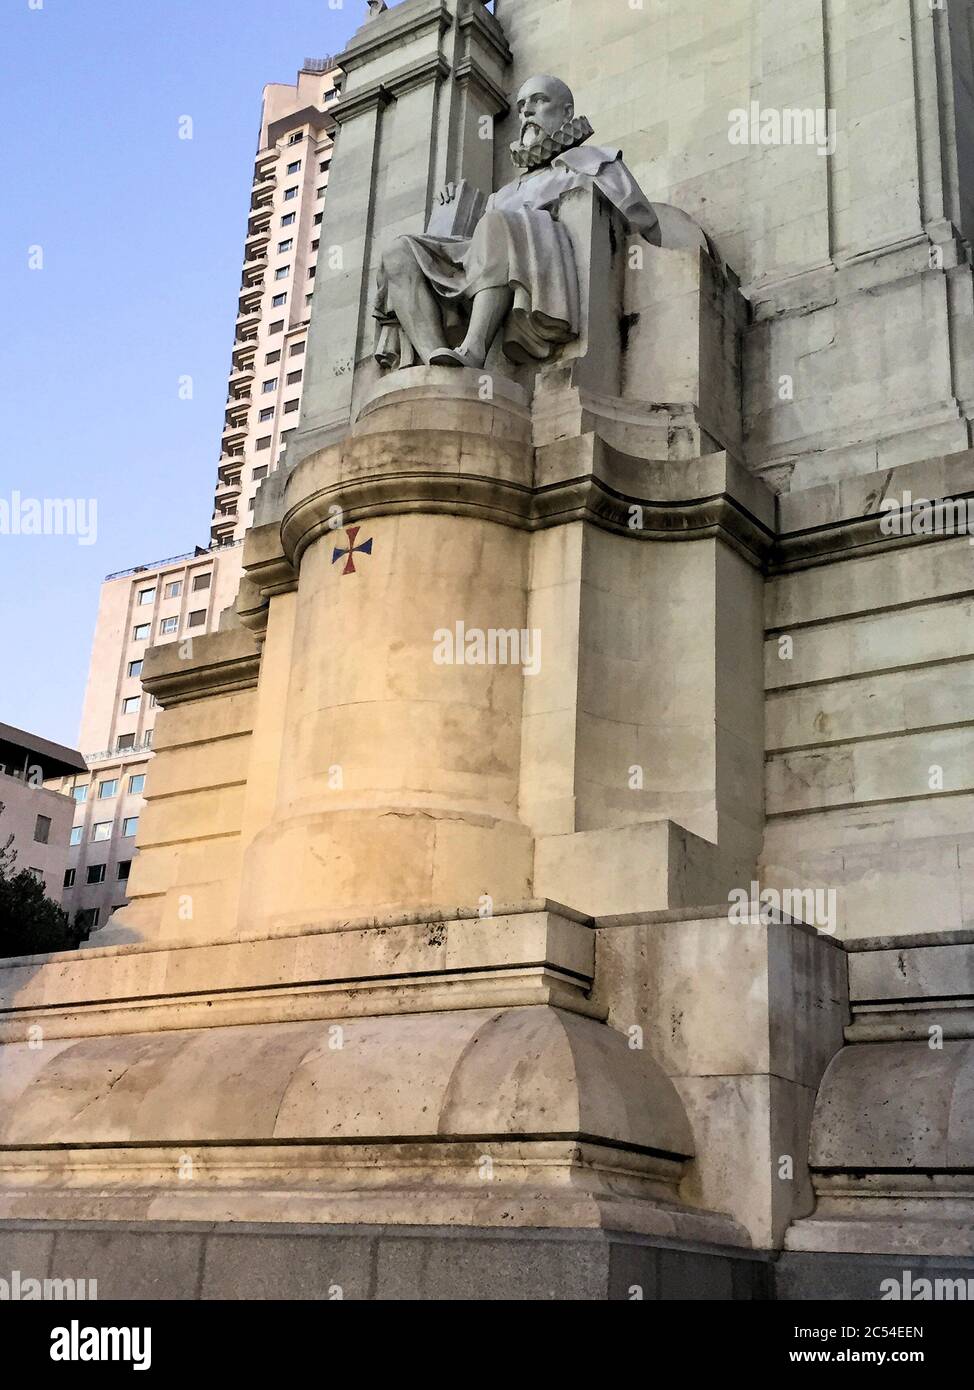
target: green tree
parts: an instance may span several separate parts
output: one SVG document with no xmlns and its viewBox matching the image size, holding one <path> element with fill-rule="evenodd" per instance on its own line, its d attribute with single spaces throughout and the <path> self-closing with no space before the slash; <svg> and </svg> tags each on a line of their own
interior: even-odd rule
<svg viewBox="0 0 974 1390">
<path fill-rule="evenodd" d="M 86 938 L 89 930 L 76 922 L 71 924 L 67 915 L 54 901 L 47 897 L 43 883 L 28 870 L 15 871 L 16 853 L 12 848 L 12 834 L 0 848 L 0 958 L 74 949 Z M 4 806 L 0 802 L 0 814 Z"/>
</svg>

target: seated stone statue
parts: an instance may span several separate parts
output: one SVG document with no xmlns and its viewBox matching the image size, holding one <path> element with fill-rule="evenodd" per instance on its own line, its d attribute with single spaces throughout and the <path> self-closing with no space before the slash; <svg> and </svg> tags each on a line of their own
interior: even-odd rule
<svg viewBox="0 0 974 1390">
<path fill-rule="evenodd" d="M 380 327 L 375 356 L 382 367 L 406 366 L 417 359 L 424 364 L 481 368 L 499 331 L 505 355 L 515 363 L 546 360 L 561 345 L 577 336 L 579 327 L 578 277 L 570 238 L 557 219 L 559 201 L 569 190 L 595 185 L 626 218 L 632 230 L 659 245 L 660 231 L 658 216 L 621 159 L 621 150 L 585 144 L 593 130 L 587 119 L 575 115 L 573 94 L 563 81 L 551 76 L 534 76 L 522 85 L 516 100 L 521 136 L 510 148 L 518 177 L 490 196 L 470 236 L 401 235 L 382 256 L 376 312 Z M 457 196 L 452 184 L 440 196 L 441 204 Z"/>
</svg>

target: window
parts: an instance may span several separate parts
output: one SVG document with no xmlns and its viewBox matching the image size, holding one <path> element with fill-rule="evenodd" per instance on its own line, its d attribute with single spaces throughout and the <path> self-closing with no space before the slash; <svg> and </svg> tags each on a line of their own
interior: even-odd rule
<svg viewBox="0 0 974 1390">
<path fill-rule="evenodd" d="M 188 628 L 197 627 L 205 624 L 206 614 L 206 609 L 202 610 L 196 610 L 189 613 L 188 620 Z"/>
<path fill-rule="evenodd" d="M 197 592 L 210 589 L 212 570 L 194 575 L 193 582 L 193 591 Z"/>
<path fill-rule="evenodd" d="M 313 291 L 305 296 L 306 305 L 309 306 L 311 305 L 313 297 Z"/>
<path fill-rule="evenodd" d="M 135 733 L 129 733 L 127 734 L 119 735 L 116 741 L 116 751 L 126 751 L 134 748 L 135 740 Z M 148 731 L 144 737 L 147 744 L 150 736 Z"/>
<path fill-rule="evenodd" d="M 142 697 L 137 695 L 124 698 L 122 702 L 122 714 L 129 714 L 138 712 Z"/>
<path fill-rule="evenodd" d="M 281 218 L 281 227 L 292 225 L 296 219 L 296 215 L 293 211 L 285 214 Z"/>
<path fill-rule="evenodd" d="M 299 398 L 293 398 L 285 402 L 284 409 L 284 413 L 292 413 L 298 410 L 299 406 Z"/>
<path fill-rule="evenodd" d="M 83 826 L 72 827 L 69 838 L 69 846 L 79 846 L 82 840 Z"/>
<path fill-rule="evenodd" d="M 125 881 L 130 877 L 131 860 L 123 860 L 118 862 L 117 867 L 117 878 L 121 881 Z"/>
<path fill-rule="evenodd" d="M 113 797 L 117 794 L 118 784 L 118 778 L 113 778 L 99 783 L 98 790 L 98 799 L 105 799 Z"/>
<path fill-rule="evenodd" d="M 310 266 L 308 270 L 308 278 L 315 278 L 316 274 L 316 266 Z"/>
<path fill-rule="evenodd" d="M 256 499 L 255 496 L 250 496 L 248 503 L 248 510 L 252 513 L 255 509 L 255 503 Z"/>
<path fill-rule="evenodd" d="M 151 747 L 153 740 L 153 729 L 144 730 L 143 737 L 143 746 L 147 748 Z"/>
<path fill-rule="evenodd" d="M 286 303 L 287 296 L 287 292 L 285 291 L 274 295 L 272 298 L 272 306 L 277 307 Z"/>
<path fill-rule="evenodd" d="M 44 870 L 38 867 L 30 866 L 28 871 L 36 880 L 43 882 L 44 880 Z"/>
<path fill-rule="evenodd" d="M 74 787 L 73 796 L 76 802 L 80 804 L 86 801 L 87 797 L 89 784 L 85 784 Z"/>
<path fill-rule="evenodd" d="M 138 606 L 144 606 L 150 604 L 154 601 L 156 591 L 155 587 L 141 589 L 138 594 Z"/>
<path fill-rule="evenodd" d="M 319 172 L 324 173 L 329 169 L 330 162 L 330 158 L 323 160 L 319 163 Z"/>
<path fill-rule="evenodd" d="M 76 873 L 76 869 L 73 868 L 65 870 L 63 881 L 63 886 L 65 889 L 73 887 L 75 883 Z"/>
<path fill-rule="evenodd" d="M 124 818 L 122 825 L 122 833 L 124 837 L 133 837 L 136 835 L 139 821 L 139 816 Z"/>
<path fill-rule="evenodd" d="M 274 414 L 274 407 L 268 407 L 260 410 L 258 418 L 259 422 L 264 422 L 273 418 Z"/>
<path fill-rule="evenodd" d="M 283 331 L 284 325 L 283 319 L 278 321 L 272 321 L 269 328 L 269 332 L 272 334 Z"/>
<path fill-rule="evenodd" d="M 281 357 L 281 349 L 276 349 L 266 354 L 265 359 L 265 365 L 269 365 L 278 362 Z"/>
<path fill-rule="evenodd" d="M 288 164 L 286 168 L 286 174 L 291 175 L 298 173 L 301 168 L 301 159 Z"/>
<path fill-rule="evenodd" d="M 299 190 L 297 186 L 292 186 L 284 191 L 284 200 L 293 200 L 297 195 Z"/>
<path fill-rule="evenodd" d="M 105 864 L 89 865 L 87 869 L 86 880 L 87 884 L 98 884 L 105 881 L 106 868 Z"/>
<path fill-rule="evenodd" d="M 79 925 L 89 930 L 96 928 L 99 922 L 100 909 L 96 908 L 79 910 L 76 920 Z"/>
<path fill-rule="evenodd" d="M 145 782 L 145 774 L 130 775 L 128 789 L 130 794 L 142 794 Z"/>
<path fill-rule="evenodd" d="M 334 99 L 338 93 L 338 88 L 334 86 L 325 90 L 322 98 L 323 102 Z"/>
<path fill-rule="evenodd" d="M 136 677 L 140 676 L 143 668 L 143 663 L 142 658 L 128 662 L 128 677 Z"/>
<path fill-rule="evenodd" d="M 326 190 L 326 185 L 321 185 L 316 191 L 316 197 L 320 198 L 324 197 Z"/>
<path fill-rule="evenodd" d="M 285 253 L 291 250 L 293 246 L 293 238 L 288 238 L 279 242 L 277 248 L 278 253 Z"/>
<path fill-rule="evenodd" d="M 303 131 L 298 131 L 290 135 L 288 142 L 289 145 L 293 145 L 302 141 L 304 137 Z"/>
<path fill-rule="evenodd" d="M 257 438 L 255 447 L 257 451 L 269 449 L 271 444 L 271 436 L 262 436 Z"/>
<path fill-rule="evenodd" d="M 179 597 L 182 591 L 182 580 L 176 580 L 168 583 L 164 586 L 164 598 L 169 599 Z"/>
<path fill-rule="evenodd" d="M 50 817 L 39 814 L 36 817 L 33 838 L 35 842 L 48 845 L 52 821 Z"/>
<path fill-rule="evenodd" d="M 109 840 L 111 836 L 112 821 L 95 823 L 93 827 L 91 839 L 96 842 Z"/>
<path fill-rule="evenodd" d="M 315 238 L 311 244 L 311 251 L 315 252 L 319 249 L 320 243 L 320 238 Z"/>
<path fill-rule="evenodd" d="M 175 633 L 178 629 L 178 617 L 174 616 L 163 619 L 160 623 L 160 634 L 170 634 Z"/>
<path fill-rule="evenodd" d="M 302 379 L 303 372 L 300 368 L 287 374 L 286 379 L 286 384 L 291 385 L 299 383 Z"/>
<path fill-rule="evenodd" d="M 268 393 L 274 391 L 277 385 L 277 378 L 266 379 L 262 382 L 261 393 Z"/>
<path fill-rule="evenodd" d="M 269 470 L 267 465 L 262 465 L 254 468 L 252 472 L 252 477 L 253 481 L 259 481 L 267 476 Z"/>
<path fill-rule="evenodd" d="M 275 279 L 280 280 L 288 277 L 290 273 L 290 264 L 288 263 L 275 269 Z"/>
<path fill-rule="evenodd" d="M 305 340 L 300 342 L 291 344 L 289 351 L 289 355 L 292 356 L 303 354 L 306 344 Z"/>
<path fill-rule="evenodd" d="M 139 624 L 134 627 L 133 632 L 133 640 L 139 642 L 148 641 L 150 636 L 150 624 Z"/>
<path fill-rule="evenodd" d="M 315 226 L 320 226 L 322 222 L 323 218 L 323 213 L 319 212 L 314 217 L 313 222 Z"/>
</svg>

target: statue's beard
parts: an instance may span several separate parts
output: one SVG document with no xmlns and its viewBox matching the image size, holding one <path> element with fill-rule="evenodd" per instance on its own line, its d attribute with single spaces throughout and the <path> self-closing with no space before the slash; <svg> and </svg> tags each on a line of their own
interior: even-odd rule
<svg viewBox="0 0 974 1390">
<path fill-rule="evenodd" d="M 582 143 L 592 135 L 593 128 L 585 116 L 573 116 L 552 133 L 545 132 L 535 122 L 528 122 L 519 139 L 510 145 L 511 158 L 516 167 L 524 169 L 533 169 L 550 163 L 559 154 Z M 533 138 L 526 143 L 524 137 L 530 130 Z"/>
</svg>

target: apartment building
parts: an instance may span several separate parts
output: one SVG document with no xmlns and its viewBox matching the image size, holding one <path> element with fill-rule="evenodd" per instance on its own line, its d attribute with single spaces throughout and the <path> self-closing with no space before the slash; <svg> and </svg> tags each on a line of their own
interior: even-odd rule
<svg viewBox="0 0 974 1390">
<path fill-rule="evenodd" d="M 45 784 L 52 780 L 81 778 L 87 773 L 86 764 L 80 753 L 9 725 L 0 723 L 0 848 L 9 848 L 17 855 L 12 867 L 14 874 L 27 869 L 44 883 L 46 895 L 59 902 L 69 851 L 69 837 L 73 819 L 74 807 L 69 795 Z"/>
<path fill-rule="evenodd" d="M 123 905 L 149 766 L 157 706 L 142 689 L 140 678 L 145 651 L 150 644 L 187 641 L 218 628 L 221 612 L 233 602 L 239 581 L 241 543 L 231 541 L 218 549 L 198 547 L 194 552 L 109 575 L 102 585 L 83 711 L 80 740 L 87 769 L 61 779 L 59 789 L 74 799 L 74 816 L 69 838 L 68 861 L 57 895 L 72 918 L 77 911 L 92 930 L 105 924 L 115 907 Z"/>
<path fill-rule="evenodd" d="M 211 534 L 216 546 L 242 537 L 252 518 L 256 492 L 262 479 L 277 467 L 286 444 L 299 419 L 308 324 L 314 292 L 320 232 L 336 124 L 330 110 L 337 103 L 340 72 L 331 58 L 306 59 L 295 83 L 265 86 L 246 237 Z"/>
</svg>

